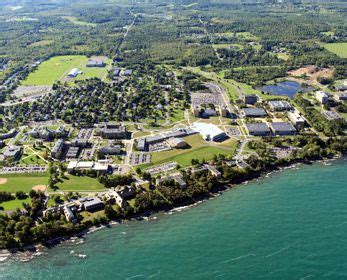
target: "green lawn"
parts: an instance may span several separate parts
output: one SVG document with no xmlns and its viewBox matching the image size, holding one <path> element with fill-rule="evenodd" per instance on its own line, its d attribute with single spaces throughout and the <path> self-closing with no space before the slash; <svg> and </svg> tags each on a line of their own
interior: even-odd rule
<svg viewBox="0 0 347 280">
<path fill-rule="evenodd" d="M 333 43 L 323 44 L 324 47 L 329 51 L 334 53 L 340 57 L 343 58 L 347 58 L 347 42 L 343 42 L 345 43 Z"/>
<path fill-rule="evenodd" d="M 95 191 L 104 189 L 104 186 L 98 182 L 96 178 L 93 178 L 85 176 L 75 176 L 69 175 L 66 177 L 68 178 L 63 180 L 63 182 L 56 184 L 59 188 L 59 190 L 66 191 Z"/>
<path fill-rule="evenodd" d="M 25 203 L 31 203 L 31 199 L 29 198 L 28 198 L 21 200 L 17 199 L 1 203 L 0 206 L 4 208 L 4 211 L 14 210 L 18 208 L 20 209 L 23 208 L 22 204 Z"/>
<path fill-rule="evenodd" d="M 6 178 L 7 180 L 8 181 L 4 184 L 0 185 L 0 191 L 5 191 L 14 193 L 18 191 L 22 191 L 28 193 L 32 188 L 33 187 L 37 185 L 47 185 L 49 176 L 48 173 L 40 173 L 36 174 L 4 174 L 0 175 L 1 178 Z"/>
<path fill-rule="evenodd" d="M 37 70 L 29 74 L 27 78 L 21 83 L 24 85 L 51 85 L 55 82 L 59 80 L 64 80 L 66 76 L 73 68 L 78 68 L 82 73 L 77 76 L 74 80 L 80 80 L 94 77 L 98 77 L 102 79 L 107 73 L 106 67 L 102 68 L 98 68 L 94 67 L 88 68 L 86 66 L 88 59 L 86 56 L 78 55 L 69 55 L 67 56 L 56 56 L 49 59 L 41 63 Z M 105 62 L 108 64 L 112 61 L 108 58 Z"/>
<path fill-rule="evenodd" d="M 4 211 L 16 210 L 17 208 L 22 209 L 23 207 L 23 203 L 31 203 L 31 199 L 29 197 L 25 199 L 16 199 L 8 201 L 1 203 L 0 202 L 0 206 L 4 208 Z"/>
<path fill-rule="evenodd" d="M 148 165 L 141 166 L 141 168 L 146 168 L 152 165 L 155 165 L 167 162 L 176 161 L 183 167 L 191 165 L 191 159 L 197 159 L 201 160 L 203 159 L 208 160 L 212 159 L 214 155 L 221 154 L 230 155 L 234 153 L 236 145 L 236 141 L 232 140 L 228 140 L 221 143 L 216 143 L 211 144 L 203 140 L 199 133 L 191 136 L 184 138 L 191 148 L 187 149 L 175 149 L 167 151 L 161 152 L 152 153 L 152 163 Z"/>
</svg>

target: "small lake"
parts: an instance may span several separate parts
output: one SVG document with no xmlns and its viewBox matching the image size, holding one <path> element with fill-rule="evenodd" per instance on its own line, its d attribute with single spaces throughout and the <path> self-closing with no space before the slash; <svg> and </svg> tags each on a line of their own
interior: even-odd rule
<svg viewBox="0 0 347 280">
<path fill-rule="evenodd" d="M 295 94 L 301 90 L 303 90 L 303 88 L 298 82 L 292 81 L 285 81 L 272 85 L 267 85 L 261 88 L 261 91 L 267 92 L 272 95 L 287 96 L 291 98 L 294 98 Z"/>
</svg>

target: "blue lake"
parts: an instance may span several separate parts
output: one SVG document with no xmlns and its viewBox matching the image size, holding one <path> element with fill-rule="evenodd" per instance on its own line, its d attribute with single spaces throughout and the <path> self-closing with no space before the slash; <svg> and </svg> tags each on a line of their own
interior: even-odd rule
<svg viewBox="0 0 347 280">
<path fill-rule="evenodd" d="M 347 159 L 342 159 L 329 165 L 317 164 L 302 166 L 298 169 L 291 169 L 228 191 L 221 196 L 201 204 L 199 206 L 169 215 L 159 214 L 156 220 L 132 222 L 101 230 L 86 236 L 84 241 L 69 242 L 45 251 L 42 255 L 28 262 L 17 262 L 13 260 L 0 261 L 0 280 L 43 279 L 73 279 L 130 279 L 134 280 L 151 279 L 185 279 L 189 280 L 234 279 L 275 280 L 310 279 L 347 279 L 347 209 L 346 205 L 347 193 Z"/>
<path fill-rule="evenodd" d="M 304 88 L 298 83 L 294 81 L 286 81 L 284 82 L 279 83 L 272 85 L 267 85 L 261 88 L 262 91 L 267 92 L 272 95 L 287 96 L 291 98 L 294 98 L 295 94 Z"/>
</svg>

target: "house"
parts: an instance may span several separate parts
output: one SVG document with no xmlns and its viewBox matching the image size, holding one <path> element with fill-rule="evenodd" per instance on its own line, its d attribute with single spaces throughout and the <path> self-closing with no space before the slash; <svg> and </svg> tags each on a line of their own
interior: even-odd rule
<svg viewBox="0 0 347 280">
<path fill-rule="evenodd" d="M 291 123 L 287 122 L 274 122 L 270 124 L 270 126 L 272 130 L 275 135 L 292 135 L 296 134 L 296 130 Z"/>
<path fill-rule="evenodd" d="M 267 115 L 266 111 L 262 108 L 243 108 L 242 110 L 242 114 L 245 118 L 252 117 L 254 118 L 259 117 L 266 117 Z"/>
<path fill-rule="evenodd" d="M 289 102 L 280 100 L 273 100 L 268 102 L 269 106 L 272 111 L 288 111 L 293 109 L 292 105 Z"/>
<path fill-rule="evenodd" d="M 258 95 L 254 94 L 245 94 L 243 98 L 244 104 L 248 105 L 247 104 L 253 105 L 256 104 L 259 98 L 258 99 Z"/>
<path fill-rule="evenodd" d="M 326 104 L 327 103 L 329 99 L 329 95 L 323 91 L 317 91 L 315 94 L 316 99 L 322 104 Z"/>
<path fill-rule="evenodd" d="M 85 211 L 92 212 L 98 211 L 103 209 L 104 207 L 104 203 L 97 197 L 87 197 L 79 199 L 79 203 L 81 204 Z"/>
<path fill-rule="evenodd" d="M 55 144 L 51 151 L 51 156 L 58 159 L 62 157 L 64 149 L 64 141 L 63 139 L 59 139 Z"/>
<path fill-rule="evenodd" d="M 246 125 L 246 129 L 249 135 L 258 136 L 268 136 L 271 134 L 271 130 L 270 129 L 266 123 L 247 123 Z"/>
<path fill-rule="evenodd" d="M 339 85 L 335 87 L 337 91 L 347 91 L 347 83 L 346 85 L 344 84 L 340 85 Z"/>
<path fill-rule="evenodd" d="M 73 68 L 67 75 L 68 77 L 73 78 L 77 77 L 78 73 L 79 73 L 79 69 L 77 68 Z"/>
<path fill-rule="evenodd" d="M 289 119 L 296 129 L 300 130 L 304 128 L 305 124 L 305 120 L 304 119 L 296 109 L 295 111 L 291 112 L 288 113 L 288 117 Z"/>
<path fill-rule="evenodd" d="M 182 138 L 169 138 L 167 141 L 167 143 L 171 146 L 169 147 L 176 148 L 184 148 L 188 146 L 187 142 Z"/>
<path fill-rule="evenodd" d="M 16 161 L 20 159 L 22 152 L 22 148 L 19 146 L 9 146 L 5 148 L 3 152 L 4 159 L 11 159 L 16 160 Z"/>
<path fill-rule="evenodd" d="M 196 122 L 192 124 L 190 128 L 195 131 L 201 134 L 202 137 L 207 141 L 211 141 L 220 142 L 226 140 L 228 137 L 225 132 L 216 126 L 215 124 Z"/>
</svg>

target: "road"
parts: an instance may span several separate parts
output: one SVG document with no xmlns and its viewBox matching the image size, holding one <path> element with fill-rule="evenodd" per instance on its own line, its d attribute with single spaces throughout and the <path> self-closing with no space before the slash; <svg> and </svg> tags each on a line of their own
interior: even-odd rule
<svg viewBox="0 0 347 280">
<path fill-rule="evenodd" d="M 219 59 L 217 60 L 223 61 L 223 57 L 222 59 L 218 52 L 218 51 L 214 46 L 213 39 L 211 35 L 208 31 L 206 27 L 206 23 L 201 19 L 201 16 L 199 16 L 199 22 L 203 25 L 204 31 L 204 32 L 208 37 L 214 51 L 216 56 Z"/>
</svg>

